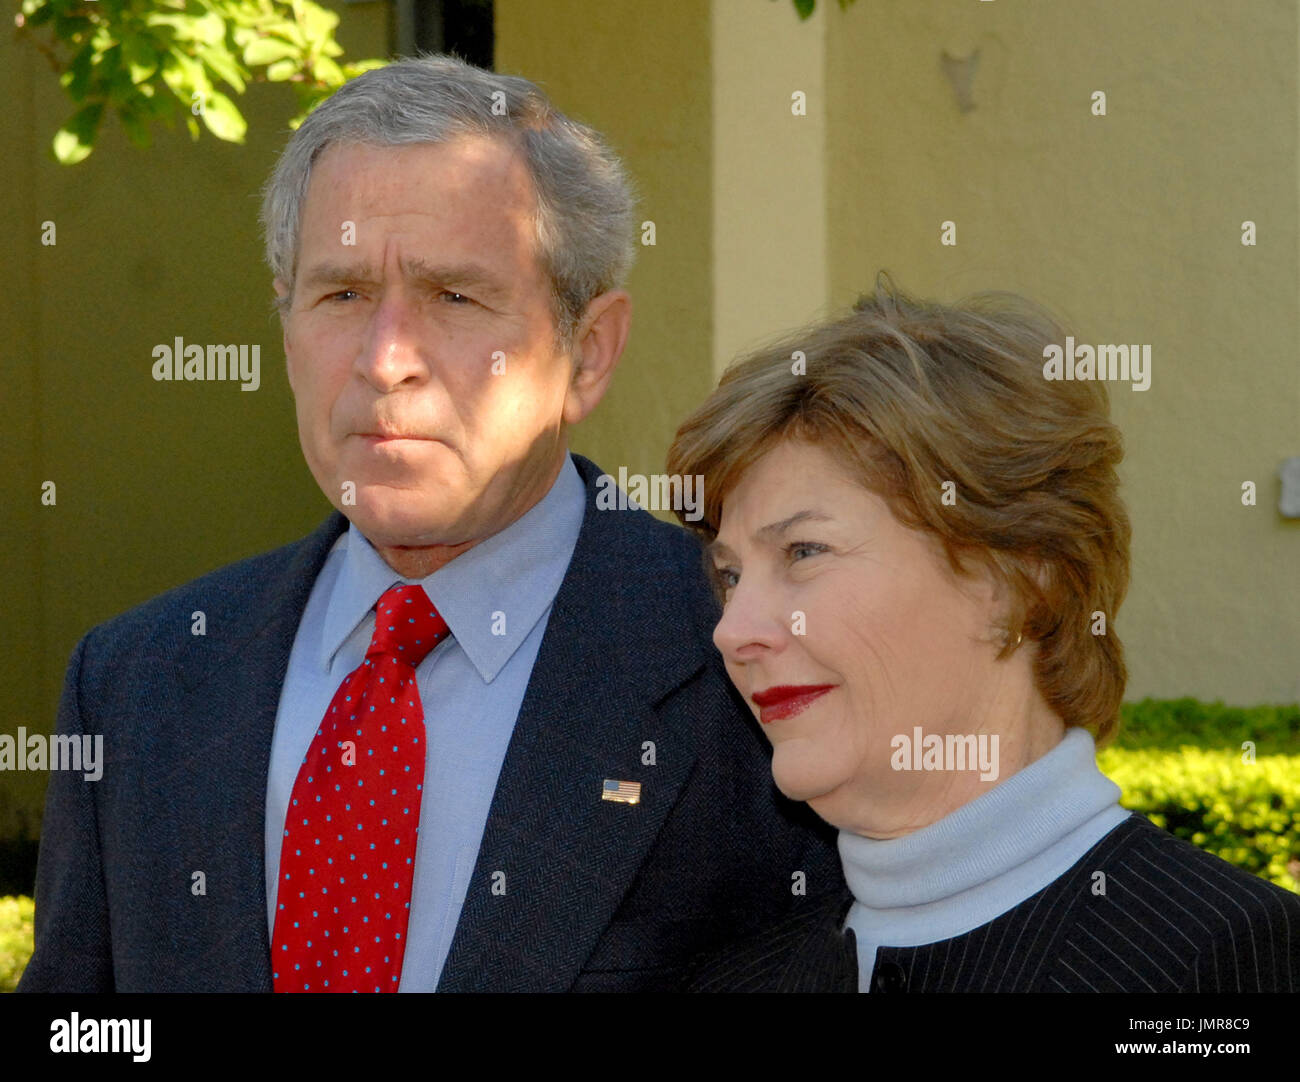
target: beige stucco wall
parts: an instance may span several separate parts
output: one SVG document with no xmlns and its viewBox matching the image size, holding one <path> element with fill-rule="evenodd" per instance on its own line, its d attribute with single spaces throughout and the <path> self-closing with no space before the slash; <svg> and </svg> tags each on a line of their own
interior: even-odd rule
<svg viewBox="0 0 1300 1082">
<path fill-rule="evenodd" d="M 135 150 L 114 118 L 105 119 L 95 152 L 76 167 L 58 166 L 48 154 L 49 139 L 73 111 L 43 57 L 8 31 L 0 35 L 0 88 L 9 107 L 0 112 L 0 233 L 9 270 L 0 294 L 0 405 L 6 449 L 0 496 L 0 734 L 50 730 L 70 652 L 92 625 L 208 570 L 301 537 L 330 511 L 302 460 L 258 227 L 259 191 L 284 141 L 295 100 L 286 85 L 256 85 L 238 102 L 250 124 L 247 143 L 241 146 L 160 129 L 150 150 Z M 191 342 L 260 344 L 261 387 L 250 394 L 234 383 L 169 383 L 153 381 L 151 348 L 179 336 Z M 47 775 L 7 771 L 0 778 L 0 838 L 34 828 Z M 352 57 L 382 55 L 386 47 L 386 11 L 381 4 L 341 5 L 340 39 Z M 41 506 L 41 482 L 55 481 L 57 504 Z M 41 245 L 42 221 L 55 222 L 57 244 Z"/>
<path fill-rule="evenodd" d="M 1115 626 L 1129 649 L 1130 697 L 1190 695 L 1242 704 L 1300 699 L 1300 522 L 1278 515 L 1279 463 L 1300 453 L 1300 357 L 1297 352 L 1300 238 L 1297 233 L 1297 5 L 1291 0 L 1226 5 L 1209 0 L 1100 0 L 1063 4 L 877 1 L 822 13 L 840 26 L 825 37 L 830 141 L 830 268 L 834 302 L 848 305 L 885 266 L 910 290 L 951 300 L 978 289 L 1005 287 L 1046 302 L 1073 321 L 1080 341 L 1151 343 L 1153 383 L 1144 393 L 1111 384 L 1112 411 L 1129 447 L 1123 477 L 1134 530 L 1132 588 Z M 979 49 L 971 112 L 962 113 L 940 64 L 943 50 L 961 58 Z M 957 223 L 957 246 L 939 244 L 942 221 Z M 1107 116 L 1091 115 L 1090 94 L 1107 92 Z M 1256 482 L 1258 506 L 1242 507 L 1241 484 Z M 1256 222 L 1258 245 L 1242 246 L 1241 223 Z"/>
<path fill-rule="evenodd" d="M 716 0 L 712 5 L 712 84 L 715 133 L 711 162 L 714 199 L 714 295 L 712 361 L 716 377 L 738 353 L 756 346 L 776 328 L 785 329 L 829 313 L 831 267 L 828 254 L 830 167 L 825 53 L 827 33 L 839 23 L 822 15 L 800 24 L 788 0 L 761 10 L 743 0 Z"/>
<path fill-rule="evenodd" d="M 574 432 L 571 446 L 614 474 L 624 465 L 630 474 L 662 472 L 668 446 L 679 422 L 711 389 L 712 250 L 710 10 L 705 0 L 685 0 L 665 5 L 632 0 L 545 0 L 497 0 L 495 5 L 496 69 L 537 81 L 563 111 L 600 131 L 624 160 L 640 194 L 638 222 L 654 222 L 655 245 L 641 245 L 628 285 L 634 304 L 630 340 L 605 401 Z"/>
</svg>

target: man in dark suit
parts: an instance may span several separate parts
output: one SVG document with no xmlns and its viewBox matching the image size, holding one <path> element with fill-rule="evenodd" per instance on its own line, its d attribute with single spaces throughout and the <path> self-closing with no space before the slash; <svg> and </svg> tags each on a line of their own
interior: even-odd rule
<svg viewBox="0 0 1300 1082">
<path fill-rule="evenodd" d="M 679 988 L 697 954 L 788 914 L 842 886 L 831 830 L 774 791 L 767 746 L 729 682 L 710 640 L 717 612 L 694 539 L 638 509 L 607 509 L 599 467 L 567 451 L 567 431 L 603 398 L 627 337 L 631 304 L 620 286 L 631 259 L 631 200 L 618 162 L 593 132 L 558 115 L 531 83 L 428 57 L 362 75 L 313 113 L 291 140 L 267 189 L 264 214 L 304 457 L 336 512 L 308 538 L 175 589 L 87 633 L 71 657 L 58 731 L 104 735 L 103 779 L 51 776 L 38 871 L 35 952 L 19 986 L 28 991 L 621 990 Z"/>
</svg>

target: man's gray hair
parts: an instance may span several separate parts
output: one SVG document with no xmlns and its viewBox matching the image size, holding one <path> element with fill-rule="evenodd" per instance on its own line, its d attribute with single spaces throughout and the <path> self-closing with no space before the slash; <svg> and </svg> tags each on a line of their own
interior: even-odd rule
<svg viewBox="0 0 1300 1082">
<path fill-rule="evenodd" d="M 549 279 L 559 340 L 568 344 L 591 299 L 623 284 L 634 257 L 633 192 L 619 159 L 595 131 L 562 115 L 536 85 L 523 78 L 493 73 L 448 56 L 429 55 L 401 60 L 353 78 L 309 114 L 287 144 L 264 191 L 261 218 L 265 229 L 266 259 L 274 275 L 292 291 L 297 265 L 300 219 L 313 165 L 320 152 L 334 144 L 389 146 L 444 142 L 466 135 L 498 136 L 515 145 L 531 176 L 537 203 L 535 222 L 538 260 Z"/>
</svg>

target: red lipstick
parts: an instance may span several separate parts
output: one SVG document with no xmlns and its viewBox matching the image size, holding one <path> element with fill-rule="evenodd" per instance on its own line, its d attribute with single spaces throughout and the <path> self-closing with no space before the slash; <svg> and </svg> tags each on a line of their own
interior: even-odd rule
<svg viewBox="0 0 1300 1082">
<path fill-rule="evenodd" d="M 751 699 L 760 707 L 760 721 L 765 724 L 792 716 L 801 712 L 814 701 L 828 691 L 833 689 L 836 685 L 813 685 L 787 686 L 783 685 L 770 688 L 754 694 Z"/>
</svg>

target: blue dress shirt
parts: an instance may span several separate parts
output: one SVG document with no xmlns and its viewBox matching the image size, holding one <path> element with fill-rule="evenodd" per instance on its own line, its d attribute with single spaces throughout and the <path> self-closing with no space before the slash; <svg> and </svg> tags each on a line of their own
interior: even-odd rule
<svg viewBox="0 0 1300 1082">
<path fill-rule="evenodd" d="M 269 763 L 265 830 L 268 935 L 273 935 L 285 815 L 299 768 L 336 690 L 349 673 L 361 665 L 375 626 L 374 606 L 384 591 L 401 582 L 421 584 L 452 632 L 418 667 L 415 674 L 425 715 L 426 759 L 411 905 L 400 991 L 434 991 L 449 953 L 504 758 L 554 601 L 570 561 L 584 517 L 587 490 L 568 455 L 548 494 L 510 526 L 464 552 L 424 579 L 404 579 L 388 566 L 354 524 L 340 536 L 317 577 L 296 634 L 279 703 Z"/>
</svg>

